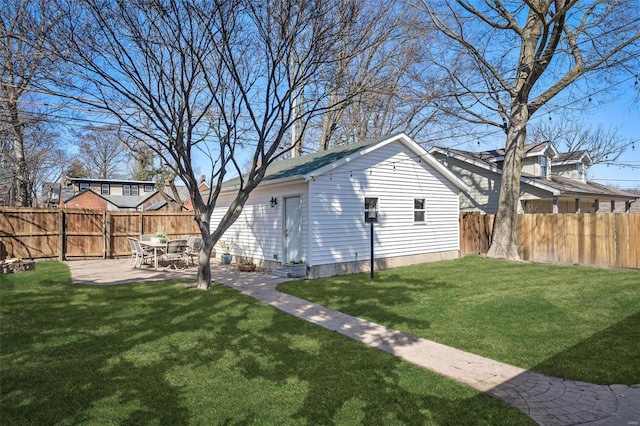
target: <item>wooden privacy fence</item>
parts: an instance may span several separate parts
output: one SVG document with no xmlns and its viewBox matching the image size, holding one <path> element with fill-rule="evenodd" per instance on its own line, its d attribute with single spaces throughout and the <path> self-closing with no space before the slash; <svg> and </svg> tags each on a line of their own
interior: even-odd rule
<svg viewBox="0 0 640 426">
<path fill-rule="evenodd" d="M 184 234 L 199 235 L 199 230 L 193 218 L 193 213 L 106 211 L 59 209 L 1 208 L 0 213 L 0 259 L 10 257 L 38 259 L 48 258 L 69 259 L 110 258 L 131 255 L 127 237 L 156 232 L 161 226 L 169 238 L 178 238 Z M 518 250 L 521 258 L 528 261 L 623 267 L 640 269 L 640 214 L 600 213 L 596 214 L 518 214 L 517 230 Z M 462 255 L 487 253 L 491 240 L 494 216 L 463 212 L 460 216 L 460 247 Z"/>
<path fill-rule="evenodd" d="M 519 214 L 517 220 L 517 230 L 518 252 L 523 261 L 622 267 L 640 269 L 640 214 L 604 213 L 595 214 Z M 491 243 L 494 215 L 484 215 L 473 213 L 463 213 L 460 217 L 460 243 L 461 255 L 486 253 Z"/>
<path fill-rule="evenodd" d="M 131 251 L 127 240 L 128 236 L 138 237 L 143 234 L 155 233 L 161 226 L 169 238 L 179 238 L 184 234 L 195 235 L 201 234 L 191 212 L 182 212 L 178 213 L 164 212 L 102 211 L 62 209 L 42 209 L 17 208 L 13 209 L 0 209 L 0 259 L 13 257 L 34 259 L 57 258 L 61 260 L 120 257 L 130 255 Z"/>
</svg>

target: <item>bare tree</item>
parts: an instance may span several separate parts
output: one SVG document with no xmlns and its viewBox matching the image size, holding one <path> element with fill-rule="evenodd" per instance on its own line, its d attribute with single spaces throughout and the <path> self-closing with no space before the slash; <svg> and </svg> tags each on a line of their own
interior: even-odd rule
<svg viewBox="0 0 640 426">
<path fill-rule="evenodd" d="M 611 126 L 607 127 L 600 125 L 593 127 L 583 122 L 577 122 L 569 120 L 557 120 L 550 122 L 546 122 L 532 126 L 528 134 L 530 141 L 551 141 L 562 152 L 571 152 L 584 150 L 588 152 L 594 164 L 606 161 L 614 161 L 619 158 L 632 143 L 631 138 L 623 138 L 618 134 L 619 128 Z"/>
<path fill-rule="evenodd" d="M 156 188 L 167 204 L 169 211 L 179 212 L 183 210 L 185 200 L 182 197 L 175 182 L 176 176 L 175 172 L 173 168 L 163 167 L 164 161 L 162 157 L 157 155 L 154 151 L 149 148 L 148 144 L 139 144 L 129 144 L 130 149 L 134 162 L 131 172 L 132 178 L 138 180 L 155 181 Z"/>
<path fill-rule="evenodd" d="M 66 144 L 63 140 L 62 135 L 56 131 L 55 127 L 46 122 L 40 122 L 25 128 L 24 137 L 24 148 L 27 170 L 27 182 L 33 207 L 39 205 L 39 197 L 45 184 L 56 182 L 58 181 L 68 160 L 68 154 Z"/>
<path fill-rule="evenodd" d="M 318 70 L 332 58 L 332 50 L 342 35 L 337 31 L 341 18 L 337 12 L 335 1 L 219 0 L 209 2 L 136 0 L 125 2 L 85 0 L 77 3 L 68 0 L 64 29 L 59 36 L 59 51 L 70 65 L 67 74 L 76 77 L 76 100 L 104 111 L 116 118 L 124 131 L 163 158 L 165 167 L 170 168 L 185 183 L 193 200 L 194 216 L 205 241 L 199 255 L 197 287 L 207 289 L 211 287 L 210 254 L 216 242 L 240 214 L 250 194 L 262 180 L 268 166 L 291 147 L 288 136 L 293 124 L 299 122 L 304 130 L 307 123 L 331 105 L 326 103 L 327 95 L 317 83 Z M 236 194 L 219 224 L 210 224 L 210 218 L 225 179 L 237 175 L 240 179 Z M 208 156 L 211 162 L 210 192 L 202 199 L 193 165 L 196 154 Z M 251 159 L 251 168 L 245 174 L 242 166 L 245 156 Z M 295 116 L 291 108 L 296 101 L 304 112 Z M 304 98 L 295 98 L 302 88 L 315 88 L 305 89 Z"/>
<path fill-rule="evenodd" d="M 326 150 L 336 146 L 355 142 L 401 130 L 415 136 L 431 118 L 429 114 L 423 116 L 430 100 L 427 92 L 416 89 L 415 81 L 411 77 L 413 73 L 419 73 L 428 49 L 427 39 L 429 31 L 415 24 L 415 9 L 397 2 L 354 0 L 343 0 L 340 4 L 345 32 L 358 34 L 356 38 L 342 38 L 334 51 L 335 58 L 322 69 L 323 82 L 335 106 L 327 110 L 318 125 L 319 130 L 312 133 L 318 137 L 318 150 Z M 429 80 L 429 76 L 423 75 L 424 81 Z"/>
<path fill-rule="evenodd" d="M 84 127 L 81 131 L 73 133 L 76 139 L 74 143 L 78 150 L 78 159 L 84 164 L 84 168 L 90 172 L 92 178 L 106 179 L 121 178 L 125 171 L 123 167 L 128 155 L 128 150 L 125 144 L 118 136 L 118 129 L 114 126 L 106 126 L 98 127 L 90 125 Z"/>
<path fill-rule="evenodd" d="M 20 206 L 31 206 L 33 202 L 32 191 L 29 180 L 29 166 L 25 151 L 25 131 L 28 126 L 37 125 L 42 119 L 35 106 L 38 105 L 36 92 L 32 91 L 52 68 L 52 59 L 48 52 L 48 35 L 58 22 L 48 0 L 17 0 L 0 3 L 0 50 L 2 66 L 0 85 L 0 121 L 3 131 L 8 137 L 4 151 L 6 156 L 10 152 L 11 163 L 3 165 L 12 171 L 11 178 L 14 196 L 14 204 Z"/>
<path fill-rule="evenodd" d="M 636 1 L 578 0 L 526 0 L 522 2 L 471 2 L 464 0 L 434 2 L 422 0 L 420 6 L 432 24 L 438 28 L 443 36 L 442 49 L 435 63 L 449 96 L 438 101 L 438 108 L 453 117 L 473 124 L 493 126 L 506 133 L 505 154 L 498 209 L 495 221 L 493 239 L 488 256 L 501 258 L 518 259 L 515 231 L 524 146 L 529 119 L 546 104 L 571 85 L 577 90 L 593 90 L 597 87 L 604 93 L 607 86 L 618 76 L 615 71 L 626 65 L 637 67 L 639 54 L 640 4 Z M 586 76 L 597 77 L 587 80 Z"/>
</svg>

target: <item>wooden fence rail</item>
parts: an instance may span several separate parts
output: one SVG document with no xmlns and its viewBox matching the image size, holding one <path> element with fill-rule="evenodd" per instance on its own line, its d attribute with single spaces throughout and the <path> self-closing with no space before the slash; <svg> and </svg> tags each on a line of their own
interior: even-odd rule
<svg viewBox="0 0 640 426">
<path fill-rule="evenodd" d="M 62 260 L 120 257 L 130 255 L 131 251 L 127 240 L 127 236 L 136 236 L 156 232 L 161 226 L 169 238 L 178 238 L 184 234 L 195 235 L 201 234 L 191 212 L 154 212 L 106 211 L 60 209 L 2 208 L 0 212 L 0 259 L 13 257 L 37 259 L 56 258 Z"/>
<path fill-rule="evenodd" d="M 131 255 L 127 237 L 156 232 L 161 226 L 170 238 L 178 238 L 184 234 L 199 235 L 199 230 L 193 218 L 193 213 L 108 211 L 104 212 L 87 210 L 55 209 L 1 208 L 0 213 L 0 259 L 10 257 L 38 259 L 50 258 L 67 259 L 109 258 Z M 526 261 L 623 267 L 640 269 L 640 214 L 600 213 L 596 214 L 530 214 L 518 215 L 517 229 L 518 249 L 521 258 Z M 486 253 L 491 241 L 494 215 L 463 213 L 460 217 L 460 255 Z"/>
<path fill-rule="evenodd" d="M 518 252 L 522 260 L 538 262 L 622 267 L 640 269 L 640 214 L 600 213 L 596 214 L 518 214 L 517 225 Z M 463 213 L 460 217 L 460 243 L 461 255 L 486 253 L 491 243 L 494 215 Z"/>
</svg>

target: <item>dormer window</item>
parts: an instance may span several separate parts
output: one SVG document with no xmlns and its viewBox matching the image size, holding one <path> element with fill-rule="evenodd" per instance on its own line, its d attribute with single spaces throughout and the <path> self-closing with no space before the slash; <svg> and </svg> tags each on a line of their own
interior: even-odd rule
<svg viewBox="0 0 640 426">
<path fill-rule="evenodd" d="M 548 157 L 544 155 L 543 156 L 539 156 L 540 173 L 540 177 L 546 178 L 550 177 L 549 176 Z"/>
<path fill-rule="evenodd" d="M 582 163 L 577 163 L 576 166 L 578 180 L 583 181 L 584 181 L 584 164 Z"/>
</svg>

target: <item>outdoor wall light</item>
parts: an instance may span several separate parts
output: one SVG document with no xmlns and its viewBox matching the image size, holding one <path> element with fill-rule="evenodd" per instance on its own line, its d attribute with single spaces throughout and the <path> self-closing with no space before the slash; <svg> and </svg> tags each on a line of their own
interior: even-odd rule
<svg viewBox="0 0 640 426">
<path fill-rule="evenodd" d="M 277 199 L 276 197 L 272 197 L 270 201 L 270 205 L 272 208 L 276 206 L 277 204 Z"/>
</svg>

